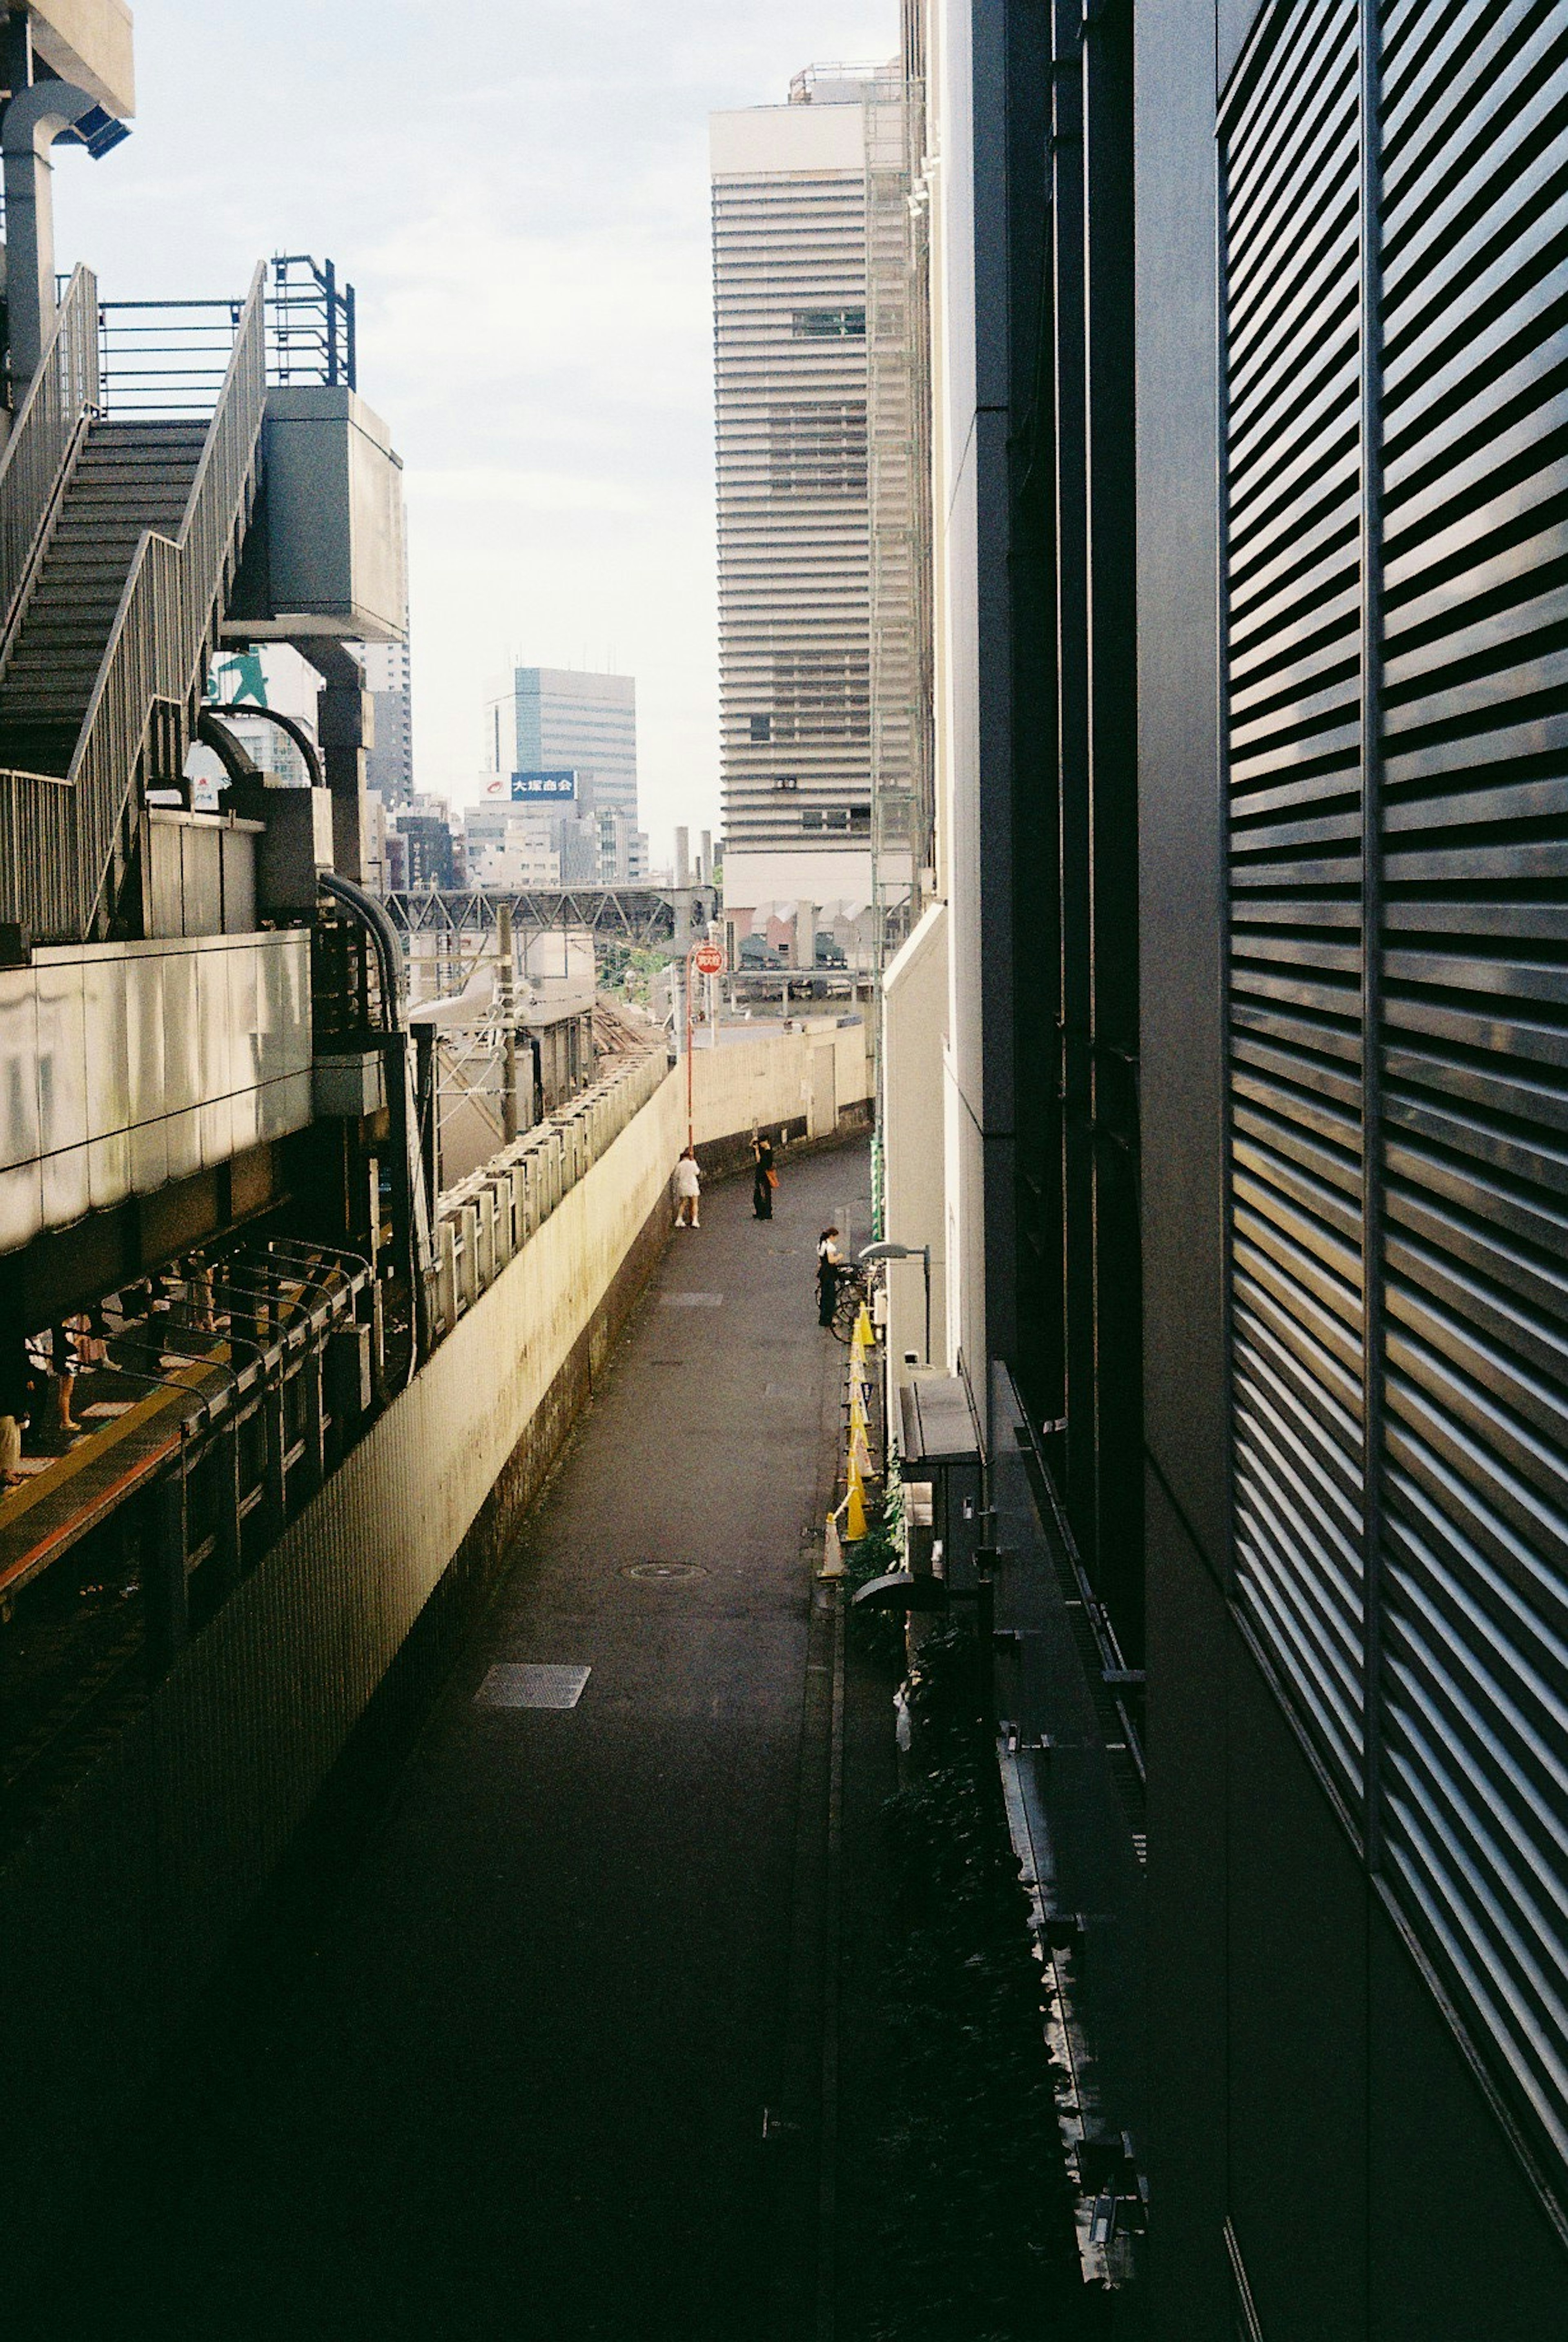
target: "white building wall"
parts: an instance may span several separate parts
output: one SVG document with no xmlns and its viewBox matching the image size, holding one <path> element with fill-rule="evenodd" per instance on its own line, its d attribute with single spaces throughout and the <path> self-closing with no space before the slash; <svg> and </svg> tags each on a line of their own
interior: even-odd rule
<svg viewBox="0 0 1568 2342">
<path fill-rule="evenodd" d="M 884 1149 L 884 1236 L 893 1241 L 932 1249 L 931 1363 L 948 1363 L 947 1324 L 946 1166 L 944 1146 L 933 1140 L 944 1127 L 944 1049 L 946 1035 L 949 981 L 946 906 L 932 905 L 885 971 L 883 987 L 883 1069 L 882 1128 Z M 909 1352 L 924 1356 L 924 1276 L 920 1263 L 891 1264 L 887 1276 L 889 1300 L 888 1354 L 897 1376 Z"/>
</svg>

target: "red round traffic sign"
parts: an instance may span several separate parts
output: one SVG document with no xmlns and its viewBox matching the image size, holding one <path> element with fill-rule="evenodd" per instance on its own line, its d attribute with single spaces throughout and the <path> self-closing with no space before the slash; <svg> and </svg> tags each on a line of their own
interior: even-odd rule
<svg viewBox="0 0 1568 2342">
<path fill-rule="evenodd" d="M 708 941 L 698 946 L 694 955 L 696 970 L 705 976 L 714 976 L 722 972 L 724 965 L 724 956 L 721 946 Z"/>
</svg>

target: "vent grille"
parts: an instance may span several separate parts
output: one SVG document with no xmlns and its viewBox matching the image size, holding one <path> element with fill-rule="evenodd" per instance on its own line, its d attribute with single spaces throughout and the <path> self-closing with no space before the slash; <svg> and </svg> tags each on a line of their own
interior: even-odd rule
<svg viewBox="0 0 1568 2342">
<path fill-rule="evenodd" d="M 769 410 L 769 485 L 773 495 L 865 496 L 867 485 L 867 417 L 864 399 L 803 402 L 772 405 Z"/>
<path fill-rule="evenodd" d="M 1383 1664 L 1386 1861 L 1562 2153 L 1568 2153 L 1568 22 L 1560 5 L 1456 7 L 1404 0 L 1385 11 L 1383 75 L 1383 1126 L 1387 1344 Z"/>
<path fill-rule="evenodd" d="M 1424 1944 L 1516 2113 L 1549 2159 L 1568 2157 L 1568 15 L 1558 0 L 1309 0 L 1277 12 L 1273 45 L 1225 130 L 1230 925 L 1228 944 L 1236 1596 L 1363 1832 L 1366 1855 Z M 1363 184 L 1362 89 L 1375 92 L 1375 172 Z M 1361 220 L 1375 220 L 1375 268 L 1361 265 Z"/>
<path fill-rule="evenodd" d="M 1294 13 L 1268 78 L 1232 131 L 1226 157 L 1227 628 L 1231 918 L 1229 982 L 1232 1123 L 1232 1309 L 1237 1595 L 1255 1630 L 1305 1706 L 1322 1751 L 1348 1799 L 1360 1794 L 1362 1762 L 1362 1262 L 1359 415 L 1358 35 L 1354 0 L 1316 0 Z"/>
</svg>

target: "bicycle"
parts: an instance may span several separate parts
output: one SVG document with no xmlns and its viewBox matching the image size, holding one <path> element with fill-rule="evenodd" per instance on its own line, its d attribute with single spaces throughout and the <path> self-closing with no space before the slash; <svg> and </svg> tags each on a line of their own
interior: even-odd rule
<svg viewBox="0 0 1568 2342">
<path fill-rule="evenodd" d="M 871 1297 L 871 1280 L 867 1271 L 858 1266 L 846 1266 L 839 1271 L 832 1328 L 834 1335 L 840 1341 L 848 1344 L 863 1307 L 869 1308 Z"/>
</svg>

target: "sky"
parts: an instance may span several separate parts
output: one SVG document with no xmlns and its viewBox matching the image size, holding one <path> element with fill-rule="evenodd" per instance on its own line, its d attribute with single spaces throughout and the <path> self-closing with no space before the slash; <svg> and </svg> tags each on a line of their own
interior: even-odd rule
<svg viewBox="0 0 1568 2342">
<path fill-rule="evenodd" d="M 479 795 L 484 692 L 510 664 L 611 666 L 637 677 L 643 816 L 656 863 L 668 860 L 673 824 L 718 827 L 707 112 L 784 98 L 790 74 L 807 61 L 890 56 L 897 45 L 897 0 L 140 0 L 135 8 L 138 109 L 132 139 L 100 162 L 61 150 L 55 169 L 58 265 L 91 265 L 105 300 L 229 295 L 245 290 L 256 260 L 279 249 L 331 257 L 357 288 L 359 391 L 387 423 L 406 467 L 416 785 L 463 801 Z"/>
</svg>

